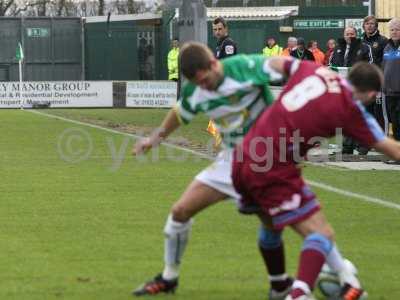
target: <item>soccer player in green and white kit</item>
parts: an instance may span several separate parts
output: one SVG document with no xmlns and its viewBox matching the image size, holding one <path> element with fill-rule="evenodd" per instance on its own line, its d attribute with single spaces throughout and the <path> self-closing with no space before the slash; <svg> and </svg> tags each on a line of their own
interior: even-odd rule
<svg viewBox="0 0 400 300">
<path fill-rule="evenodd" d="M 282 75 L 273 69 L 270 63 L 273 59 L 284 60 L 284 58 L 274 58 L 270 60 L 261 55 L 238 55 L 219 61 L 214 56 L 208 47 L 194 42 L 183 46 L 180 53 L 180 66 L 184 75 L 189 81 L 182 87 L 181 98 L 176 107 L 169 112 L 162 123 L 160 130 L 154 133 L 149 137 L 138 141 L 134 147 L 133 154 L 138 155 L 143 153 L 157 145 L 183 123 L 189 123 L 198 112 L 206 113 L 214 122 L 222 136 L 223 148 L 213 164 L 198 174 L 180 198 L 174 205 L 168 218 L 164 229 L 165 237 L 165 248 L 164 252 L 165 266 L 164 271 L 153 279 L 136 289 L 133 293 L 137 296 L 174 292 L 178 285 L 179 267 L 188 239 L 192 223 L 192 217 L 202 210 L 211 205 L 230 198 L 238 200 L 239 196 L 234 189 L 231 179 L 231 157 L 233 153 L 233 147 L 240 142 L 249 129 L 265 108 L 272 103 L 273 98 L 268 86 L 270 82 L 281 80 Z M 292 280 L 285 272 L 285 264 L 283 242 L 281 238 L 281 231 L 275 231 L 261 225 L 259 235 L 259 247 L 267 268 L 271 285 L 269 296 L 270 300 L 284 299 L 291 289 Z M 342 262 L 342 258 L 337 251 L 332 251 L 333 258 L 327 260 L 328 264 L 335 270 L 335 266 Z M 248 212 L 249 208 L 238 207 L 243 212 Z"/>
</svg>

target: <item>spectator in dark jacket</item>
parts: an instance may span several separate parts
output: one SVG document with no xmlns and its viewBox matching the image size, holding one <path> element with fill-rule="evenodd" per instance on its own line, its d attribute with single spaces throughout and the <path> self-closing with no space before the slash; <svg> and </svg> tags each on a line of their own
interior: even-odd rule
<svg viewBox="0 0 400 300">
<path fill-rule="evenodd" d="M 384 36 L 380 35 L 378 28 L 378 22 L 374 16 L 368 16 L 364 18 L 363 27 L 364 33 L 362 38 L 363 42 L 367 44 L 371 47 L 373 58 L 373 63 L 381 67 L 383 58 L 383 50 L 387 43 L 388 39 Z M 374 115 L 376 119 L 382 128 L 386 128 L 387 122 L 385 122 L 386 115 L 386 111 L 383 109 L 381 96 L 376 101 L 366 106 L 367 107 L 367 111 Z"/>
<path fill-rule="evenodd" d="M 306 60 L 315 61 L 315 59 L 311 51 L 307 50 L 305 46 L 305 40 L 301 37 L 297 39 L 297 48 L 296 48 L 290 52 L 290 54 L 291 56 L 301 60 Z"/>
<path fill-rule="evenodd" d="M 399 141 L 400 139 L 400 19 L 396 18 L 392 18 L 388 23 L 390 35 L 390 38 L 384 50 L 383 60 L 384 78 L 384 93 L 386 98 L 389 116 L 392 126 L 394 138 Z"/>
<path fill-rule="evenodd" d="M 387 43 L 388 39 L 384 36 L 381 35 L 378 29 L 378 22 L 374 16 L 368 16 L 364 18 L 363 25 L 364 33 L 362 38 L 363 42 L 367 44 L 371 47 L 373 58 L 373 63 L 379 66 L 381 66 L 383 58 L 383 50 Z"/>
<path fill-rule="evenodd" d="M 357 33 L 356 29 L 353 27 L 346 27 L 344 31 L 344 38 L 338 39 L 338 44 L 335 48 L 330 61 L 330 65 L 336 67 L 349 67 L 353 66 L 356 62 L 361 61 L 365 61 L 371 63 L 373 62 L 371 47 L 356 37 Z M 345 136 L 343 141 L 342 150 L 342 154 L 353 154 L 355 148 L 357 147 L 358 153 L 364 155 L 368 153 L 368 148 L 360 145 L 350 137 Z"/>
<path fill-rule="evenodd" d="M 362 42 L 362 40 L 356 37 L 357 33 L 355 27 L 346 27 L 344 31 L 344 38 L 338 39 L 338 44 L 335 49 L 331 58 L 330 65 L 338 67 L 350 67 L 359 61 L 366 61 L 370 63 L 374 62 L 373 61 L 372 52 L 370 46 Z"/>
</svg>

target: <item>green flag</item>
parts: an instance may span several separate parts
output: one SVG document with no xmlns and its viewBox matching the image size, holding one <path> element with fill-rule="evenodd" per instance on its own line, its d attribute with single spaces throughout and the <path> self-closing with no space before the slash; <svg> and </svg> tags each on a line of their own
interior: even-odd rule
<svg viewBox="0 0 400 300">
<path fill-rule="evenodd" d="M 18 45 L 16 51 L 16 58 L 18 61 L 22 61 L 24 59 L 24 55 L 21 43 L 18 43 Z"/>
</svg>

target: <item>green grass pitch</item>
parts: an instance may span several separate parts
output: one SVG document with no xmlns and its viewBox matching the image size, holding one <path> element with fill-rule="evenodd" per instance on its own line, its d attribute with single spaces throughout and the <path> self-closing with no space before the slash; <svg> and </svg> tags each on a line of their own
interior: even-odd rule
<svg viewBox="0 0 400 300">
<path fill-rule="evenodd" d="M 129 154 L 134 141 L 124 136 L 19 110 L 1 110 L 0 115 L 0 165 L 1 169 L 0 234 L 0 299 L 31 300 L 55 299 L 88 300 L 132 299 L 129 291 L 162 270 L 163 240 L 162 230 L 170 207 L 191 180 L 209 161 L 193 156 L 187 157 L 186 162 L 170 161 L 167 147 L 161 147 L 158 161 L 148 156 L 148 162 L 138 161 Z M 205 211 L 196 217 L 190 244 L 185 255 L 179 288 L 176 295 L 168 298 L 177 300 L 220 299 L 266 299 L 268 287 L 266 274 L 256 247 L 257 218 L 240 216 L 231 203 L 225 202 Z M 338 244 L 344 254 L 358 266 L 362 280 L 372 300 L 400 300 L 400 211 L 350 198 L 319 189 L 315 189 L 336 232 Z M 399 173 L 394 171 L 351 171 L 318 167 L 307 165 L 304 170 L 306 178 L 357 193 L 382 198 L 400 205 L 399 188 Z M 110 109 L 86 110 L 48 110 L 44 112 L 120 130 L 148 131 L 161 121 L 167 110 L 123 109 Z M 196 144 L 205 144 L 209 138 L 205 130 L 207 119 L 200 116 L 194 123 L 178 131 L 175 136 L 182 136 Z M 288 229 L 285 235 L 288 270 L 292 275 L 295 271 L 301 241 Z M 71 131 L 75 135 L 68 140 L 68 135 Z"/>
</svg>

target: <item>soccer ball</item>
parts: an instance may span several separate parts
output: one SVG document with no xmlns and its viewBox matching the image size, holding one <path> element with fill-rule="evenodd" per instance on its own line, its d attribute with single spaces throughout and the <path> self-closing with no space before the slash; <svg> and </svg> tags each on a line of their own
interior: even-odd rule
<svg viewBox="0 0 400 300">
<path fill-rule="evenodd" d="M 340 294 L 341 288 L 340 280 L 338 274 L 334 271 L 325 263 L 323 266 L 321 271 L 318 277 L 316 286 L 320 290 L 321 294 L 328 298 Z M 353 263 L 347 259 L 344 259 L 344 263 L 346 264 L 346 268 L 355 275 L 357 275 L 357 270 Z"/>
</svg>

